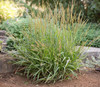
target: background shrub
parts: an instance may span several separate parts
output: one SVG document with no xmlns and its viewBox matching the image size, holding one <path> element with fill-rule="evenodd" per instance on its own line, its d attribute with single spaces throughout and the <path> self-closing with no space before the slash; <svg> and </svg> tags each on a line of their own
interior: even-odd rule
<svg viewBox="0 0 100 87">
<path fill-rule="evenodd" d="M 9 0 L 1 0 L 0 3 L 0 20 L 1 22 L 8 19 L 16 17 L 18 15 L 17 11 L 18 9 L 16 5 L 15 5 L 13 1 Z"/>
<path fill-rule="evenodd" d="M 77 15 L 78 15 L 81 10 L 82 12 L 81 16 L 85 19 L 88 19 L 90 23 L 91 22 L 95 23 L 93 22 L 99 23 L 100 21 L 100 0 L 73 0 L 75 3 L 74 11 L 76 11 Z M 66 9 L 68 5 L 71 6 L 72 0 L 24 0 L 26 1 L 20 0 L 16 0 L 18 1 L 24 6 L 28 9 L 29 9 L 29 11 L 30 13 L 33 8 L 33 11 L 37 13 L 36 8 L 35 10 L 33 4 L 34 6 L 34 4 L 38 6 L 45 6 L 45 8 L 47 8 L 49 4 L 52 9 L 52 10 L 56 7 L 54 6 L 58 4 L 56 3 L 61 3 L 65 9 Z M 59 5 L 58 6 L 59 8 Z"/>
<path fill-rule="evenodd" d="M 82 31 L 82 29 L 78 31 L 80 32 L 77 34 L 77 39 L 79 42 L 79 38 L 81 35 L 82 34 L 86 32 L 87 32 L 87 36 L 86 34 L 84 38 L 83 36 L 82 38 L 79 45 L 81 45 L 81 42 L 87 42 L 86 45 L 87 46 L 90 42 L 94 40 L 94 41 L 91 45 L 91 47 L 100 47 L 100 25 L 95 23 L 93 24 L 94 23 L 90 24 L 86 24 L 86 25 Z M 88 28 L 89 28 L 89 29 L 88 30 Z M 97 38 L 98 38 L 98 39 L 97 40 Z"/>
<path fill-rule="evenodd" d="M 17 44 L 22 36 L 23 36 L 21 30 L 22 32 L 24 28 L 28 28 L 29 24 L 29 20 L 26 18 L 16 18 L 14 19 L 10 19 L 6 21 L 5 21 L 0 25 L 0 29 L 8 31 L 7 32 L 9 37 L 7 41 L 7 49 L 11 50 L 14 49 L 15 49 L 13 45 L 14 45 L 14 39 L 10 37 L 10 34 L 14 35 L 12 36 L 16 38 L 16 42 Z"/>
<path fill-rule="evenodd" d="M 0 27 L 2 30 L 6 30 L 6 31 L 11 33 L 15 36 L 13 37 L 19 38 L 21 34 L 21 32 L 25 26 L 27 28 L 29 25 L 29 20 L 26 18 L 16 18 L 14 19 L 10 19 L 6 21 L 3 22 L 0 26 Z"/>
</svg>

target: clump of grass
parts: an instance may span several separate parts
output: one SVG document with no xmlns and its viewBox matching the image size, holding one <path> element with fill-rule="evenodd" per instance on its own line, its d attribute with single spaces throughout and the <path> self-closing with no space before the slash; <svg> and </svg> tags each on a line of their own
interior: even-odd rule
<svg viewBox="0 0 100 87">
<path fill-rule="evenodd" d="M 36 81 L 39 82 L 41 81 L 46 83 L 53 82 L 60 80 L 67 79 L 71 74 L 76 75 L 75 72 L 79 68 L 81 64 L 82 56 L 80 57 L 82 50 L 80 53 L 81 47 L 79 47 L 76 51 L 76 46 L 79 42 L 76 41 L 76 36 L 78 32 L 78 30 L 84 28 L 86 24 L 86 22 L 81 20 L 80 13 L 78 17 L 76 17 L 76 14 L 72 12 L 74 7 L 73 4 L 71 8 L 68 7 L 67 10 L 67 17 L 65 16 L 66 12 L 63 7 L 59 8 L 60 9 L 55 8 L 53 13 L 51 9 L 50 9 L 44 14 L 38 13 L 38 15 L 36 17 L 34 14 L 34 21 L 29 15 L 30 24 L 28 28 L 24 28 L 23 35 L 20 42 L 16 44 L 16 42 L 14 45 L 17 51 L 15 55 L 17 59 L 17 61 L 15 61 L 15 64 L 19 65 L 21 67 L 17 70 L 24 72 L 24 76 L 25 75 L 29 78 L 31 78 Z M 85 43 L 82 44 L 85 45 Z M 14 39 L 16 39 L 15 37 Z"/>
</svg>

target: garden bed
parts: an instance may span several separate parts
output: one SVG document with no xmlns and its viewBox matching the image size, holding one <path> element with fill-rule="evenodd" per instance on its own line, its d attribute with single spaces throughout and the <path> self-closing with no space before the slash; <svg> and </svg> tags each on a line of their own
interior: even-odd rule
<svg viewBox="0 0 100 87">
<path fill-rule="evenodd" d="M 68 79 L 70 80 L 60 81 L 59 81 L 54 84 L 53 83 L 49 84 L 45 84 L 39 83 L 41 84 L 36 84 L 35 82 L 30 80 L 23 76 L 17 75 L 13 73 L 11 73 L 12 68 L 11 64 L 10 66 L 9 64 L 10 63 L 4 62 L 8 60 L 9 62 L 11 60 L 13 59 L 8 55 L 6 54 L 0 54 L 0 61 L 3 61 L 2 66 L 6 67 L 1 69 L 3 70 L 3 74 L 0 74 L 0 87 L 99 87 L 100 83 L 100 72 L 94 71 L 96 70 L 91 70 L 87 69 L 80 71 L 80 74 L 79 72 L 77 78 L 75 77 L 72 78 L 72 80 Z M 8 59 L 9 59 L 10 59 L 9 61 Z M 10 73 L 8 73 L 9 71 Z"/>
<path fill-rule="evenodd" d="M 9 73 L 10 71 L 10 73 L 15 71 L 16 68 L 15 67 L 12 63 L 11 65 L 11 61 L 14 59 L 6 53 L 0 53 L 0 73 Z M 97 61 L 100 55 L 100 48 L 96 48 L 92 47 L 88 48 L 89 47 L 84 47 L 83 52 L 84 50 L 84 54 L 86 54 L 88 59 L 91 60 L 92 56 L 96 58 Z"/>
<path fill-rule="evenodd" d="M 99 87 L 100 75 L 100 37 L 99 32 L 100 34 L 99 18 L 98 14 L 99 12 L 97 4 L 93 4 L 96 1 L 92 2 L 82 2 L 85 0 L 78 2 L 72 2 L 72 4 L 69 0 L 64 4 L 61 0 L 59 0 L 58 4 L 51 3 L 51 0 L 48 4 L 40 2 L 40 6 L 38 7 L 41 7 L 46 8 L 41 12 L 37 9 L 36 11 L 33 7 L 36 2 L 35 3 L 31 2 L 28 0 L 25 1 L 26 3 L 20 1 L 17 3 L 8 0 L 6 1 L 1 1 L 0 4 L 0 11 L 1 9 L 0 18 L 0 87 Z M 95 12 L 96 18 L 94 17 L 92 12 Z M 23 10 L 19 8 L 23 6 L 25 9 Z M 87 10 L 87 15 L 83 15 L 85 11 L 86 12 Z M 93 19 L 89 18 L 92 13 Z M 79 6 L 79 8 L 76 8 L 76 5 L 80 5 Z M 91 11 L 88 7 L 93 8 Z M 92 7 L 92 6 L 96 5 L 96 8 Z M 88 10 L 91 13 L 91 14 L 88 14 Z M 10 53 L 13 57 L 9 56 Z M 39 6 L 39 3 L 35 4 Z M 91 47 L 88 49 L 89 45 Z M 81 14 L 80 10 L 82 10 Z M 82 8 L 80 8 L 81 5 Z M 89 6 L 87 5 L 90 4 Z M 88 20 L 90 21 L 85 21 Z"/>
<path fill-rule="evenodd" d="M 73 78 L 72 80 L 60 81 L 59 81 L 54 84 L 39 84 L 33 83 L 33 82 L 29 80 L 24 77 L 13 74 L 9 74 L 3 75 L 5 74 L 0 75 L 0 87 L 99 87 L 100 85 L 100 72 L 94 71 L 87 71 L 79 73 L 77 78 Z"/>
</svg>

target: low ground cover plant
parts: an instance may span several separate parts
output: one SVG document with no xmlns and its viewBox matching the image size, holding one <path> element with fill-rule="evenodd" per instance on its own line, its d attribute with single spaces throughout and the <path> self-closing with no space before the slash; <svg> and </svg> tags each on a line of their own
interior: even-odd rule
<svg viewBox="0 0 100 87">
<path fill-rule="evenodd" d="M 28 28 L 29 24 L 29 20 L 26 18 L 15 18 L 13 19 L 9 19 L 5 21 L 0 25 L 0 29 L 5 30 L 9 33 L 8 35 L 9 37 L 7 41 L 7 48 L 8 50 L 12 50 L 15 49 L 13 45 L 14 45 L 14 39 L 9 36 L 9 34 L 10 34 L 14 35 L 12 36 L 16 38 L 16 41 L 17 43 L 21 36 L 22 37 L 23 36 L 21 32 L 24 28 Z"/>
<path fill-rule="evenodd" d="M 13 37 L 19 38 L 21 34 L 21 29 L 22 31 L 25 26 L 27 28 L 29 26 L 29 22 L 28 24 L 29 20 L 26 18 L 15 18 L 13 19 L 9 19 L 5 21 L 0 25 L 0 29 L 5 30 L 8 32 L 13 34 L 15 36 Z"/>
<path fill-rule="evenodd" d="M 97 68 L 100 67 L 100 55 L 97 57 L 92 56 L 91 59 L 88 59 L 87 57 L 85 64 L 84 63 L 85 67 L 93 68 Z"/>
<path fill-rule="evenodd" d="M 18 71 L 22 72 L 25 75 L 29 78 L 30 78 L 38 82 L 43 82 L 47 83 L 51 82 L 55 82 L 58 80 L 68 79 L 70 76 L 75 75 L 76 75 L 75 72 L 81 66 L 81 62 L 83 57 L 81 55 L 82 50 L 81 52 L 82 47 L 76 48 L 77 44 L 82 40 L 78 41 L 76 40 L 78 31 L 81 29 L 84 29 L 86 22 L 81 20 L 80 13 L 78 17 L 77 18 L 74 12 L 73 14 L 73 6 L 72 4 L 72 8 L 67 7 L 67 21 L 65 18 L 65 11 L 63 7 L 59 8 L 58 10 L 56 7 L 53 13 L 51 9 L 43 15 L 42 16 L 40 12 L 36 17 L 34 14 L 34 22 L 33 19 L 29 16 L 28 15 L 29 22 L 29 26 L 24 28 L 23 29 L 21 32 L 23 35 L 24 36 L 20 37 L 20 41 L 18 43 L 14 42 L 14 46 L 16 50 L 16 52 L 14 52 L 14 57 L 17 59 L 14 64 L 17 64 L 19 67 Z M 15 39 L 14 41 L 17 39 L 12 35 L 13 39 Z M 83 46 L 86 44 L 84 43 L 81 45 Z M 83 37 L 84 33 L 83 35 L 80 35 Z M 76 24 L 76 25 L 74 24 L 75 22 Z"/>
</svg>

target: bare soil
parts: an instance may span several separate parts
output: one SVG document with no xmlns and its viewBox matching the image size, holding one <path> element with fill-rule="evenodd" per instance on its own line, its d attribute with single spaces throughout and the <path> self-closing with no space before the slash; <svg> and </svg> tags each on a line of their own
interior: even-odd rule
<svg viewBox="0 0 100 87">
<path fill-rule="evenodd" d="M 98 72 L 94 70 L 89 70 L 87 71 L 82 71 L 79 73 L 77 78 L 74 77 L 72 80 L 59 81 L 54 84 L 53 83 L 49 84 L 37 84 L 23 76 L 18 75 L 14 74 L 9 73 L 11 74 L 0 74 L 0 87 L 100 87 L 100 72 Z M 8 55 L 0 55 L 0 59 L 4 59 L 8 58 Z"/>
<path fill-rule="evenodd" d="M 33 82 L 22 76 L 17 75 L 13 74 L 0 74 L 0 87 L 100 87 L 100 72 L 94 71 L 89 71 L 87 72 L 79 73 L 77 78 L 73 78 L 72 80 L 59 81 L 54 84 L 53 83 L 49 84 L 37 84 Z"/>
</svg>

